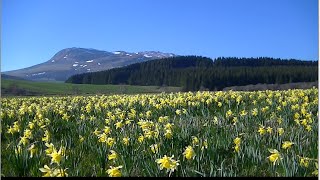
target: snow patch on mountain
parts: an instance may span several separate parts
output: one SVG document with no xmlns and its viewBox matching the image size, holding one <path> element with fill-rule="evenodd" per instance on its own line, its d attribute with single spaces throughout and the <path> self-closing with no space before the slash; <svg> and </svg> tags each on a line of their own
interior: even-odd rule
<svg viewBox="0 0 320 180">
<path fill-rule="evenodd" d="M 45 74 L 47 72 L 40 72 L 42 73 L 37 73 L 30 75 L 32 76 L 36 76 Z"/>
</svg>

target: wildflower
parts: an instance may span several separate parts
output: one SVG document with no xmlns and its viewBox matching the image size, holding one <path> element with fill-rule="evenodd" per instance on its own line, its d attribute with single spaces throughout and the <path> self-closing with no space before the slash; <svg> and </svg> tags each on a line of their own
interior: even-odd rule
<svg viewBox="0 0 320 180">
<path fill-rule="evenodd" d="M 233 114 L 231 110 L 228 110 L 226 113 L 226 118 L 230 118 L 228 117 L 232 116 L 232 114 Z"/>
<path fill-rule="evenodd" d="M 32 135 L 32 134 L 31 130 L 27 129 L 24 131 L 24 137 L 29 138 L 30 139 Z"/>
<path fill-rule="evenodd" d="M 285 141 L 282 145 L 283 150 L 284 149 L 288 149 L 292 147 L 291 146 L 295 143 L 289 141 Z"/>
<path fill-rule="evenodd" d="M 238 138 L 235 138 L 233 142 L 234 142 L 235 146 L 234 145 L 234 150 L 235 152 L 239 152 L 240 150 L 240 148 L 241 138 L 237 137 Z"/>
<path fill-rule="evenodd" d="M 235 153 L 236 152 L 239 152 L 240 150 L 240 145 L 236 145 L 234 148 Z"/>
<path fill-rule="evenodd" d="M 266 131 L 263 126 L 261 126 L 258 131 L 260 134 L 261 135 L 265 134 L 266 132 Z"/>
<path fill-rule="evenodd" d="M 232 120 L 234 126 L 238 121 L 238 118 L 236 117 L 235 116 Z"/>
<path fill-rule="evenodd" d="M 48 130 L 45 130 L 44 137 L 42 137 L 42 141 L 47 142 L 49 142 L 50 134 Z"/>
<path fill-rule="evenodd" d="M 56 177 L 68 177 L 68 173 L 67 175 L 66 171 L 68 168 L 64 169 L 55 169 L 53 173 L 53 176 Z"/>
<path fill-rule="evenodd" d="M 37 147 L 36 149 L 34 144 L 32 144 L 28 149 L 29 152 L 30 150 L 30 158 L 32 158 L 33 157 L 37 150 Z"/>
<path fill-rule="evenodd" d="M 120 166 L 116 167 L 110 166 L 110 169 L 107 170 L 107 172 L 110 178 L 111 177 L 121 177 L 122 175 L 120 170 L 118 169 L 120 169 L 124 166 Z"/>
<path fill-rule="evenodd" d="M 300 166 L 306 167 L 306 169 L 309 165 L 309 158 L 305 157 L 300 157 L 300 164 L 299 162 Z"/>
<path fill-rule="evenodd" d="M 183 154 L 185 157 L 185 158 L 189 160 L 195 157 L 195 154 L 193 148 L 191 146 L 187 146 Z"/>
<path fill-rule="evenodd" d="M 123 140 L 123 144 L 126 145 L 130 144 L 129 143 L 129 139 L 131 138 L 125 137 L 121 140 Z"/>
<path fill-rule="evenodd" d="M 93 133 L 94 134 L 97 136 L 102 132 L 97 130 L 99 129 L 97 127 Z"/>
<path fill-rule="evenodd" d="M 107 143 L 110 147 L 115 143 L 115 139 L 113 138 L 109 138 L 111 137 L 107 138 L 106 144 Z"/>
<path fill-rule="evenodd" d="M 142 143 L 144 140 L 144 136 L 142 135 L 140 135 L 138 139 L 139 143 Z"/>
<path fill-rule="evenodd" d="M 111 132 L 111 128 L 109 126 L 105 126 L 104 131 L 105 134 L 109 134 Z"/>
<path fill-rule="evenodd" d="M 165 133 L 166 134 L 164 134 L 167 139 L 171 139 L 172 137 L 172 131 L 169 129 L 167 129 Z"/>
<path fill-rule="evenodd" d="M 62 156 L 62 148 L 61 146 L 59 150 L 58 153 L 54 147 L 53 150 L 51 154 L 48 154 L 48 157 L 49 155 L 52 159 L 51 160 L 51 164 L 53 163 L 57 163 L 59 166 Z"/>
<path fill-rule="evenodd" d="M 28 127 L 32 130 L 34 127 L 35 126 L 33 122 L 29 122 L 28 125 Z"/>
<path fill-rule="evenodd" d="M 238 137 L 234 139 L 234 144 L 236 145 L 240 145 L 241 141 L 241 138 Z"/>
<path fill-rule="evenodd" d="M 281 159 L 280 153 L 275 149 L 268 149 L 268 151 L 272 154 L 267 158 L 271 161 L 269 162 L 272 162 L 274 166 L 276 162 L 278 162 L 279 159 Z"/>
<path fill-rule="evenodd" d="M 274 128 L 268 127 L 267 128 L 267 132 L 271 134 L 272 133 L 272 129 Z"/>
<path fill-rule="evenodd" d="M 301 119 L 301 124 L 305 126 L 307 126 L 307 121 L 308 120 L 304 119 L 302 121 Z"/>
<path fill-rule="evenodd" d="M 16 146 L 15 150 L 15 154 L 18 154 L 16 155 L 21 154 L 22 150 L 21 146 L 19 145 L 17 146 Z"/>
<path fill-rule="evenodd" d="M 154 144 L 150 145 L 150 148 L 151 150 L 154 154 L 159 152 L 159 148 L 158 144 Z"/>
<path fill-rule="evenodd" d="M 180 164 L 177 162 L 180 162 L 173 159 L 174 156 L 170 157 L 167 157 L 165 154 L 164 157 L 160 159 L 156 159 L 156 164 L 157 162 L 160 166 L 160 170 L 165 169 L 163 168 L 167 169 L 167 173 L 169 171 L 173 172 L 177 167 Z"/>
<path fill-rule="evenodd" d="M 100 134 L 98 138 L 99 138 L 98 142 L 106 142 L 107 140 L 107 135 L 105 133 L 101 133 L 103 134 Z"/>
<path fill-rule="evenodd" d="M 9 127 L 7 133 L 15 134 L 14 133 L 16 132 L 14 128 L 13 127 Z"/>
<path fill-rule="evenodd" d="M 216 126 L 218 123 L 218 119 L 215 115 L 213 121 Z"/>
<path fill-rule="evenodd" d="M 172 123 L 168 123 L 165 125 L 165 129 L 171 130 L 173 126 L 173 124 Z"/>
<path fill-rule="evenodd" d="M 181 113 L 181 110 L 178 109 L 174 112 L 178 115 L 182 114 Z"/>
<path fill-rule="evenodd" d="M 278 128 L 277 130 L 279 135 L 281 136 L 284 132 L 284 129 L 282 128 Z"/>
<path fill-rule="evenodd" d="M 258 114 L 258 109 L 256 108 L 254 108 L 251 113 L 253 116 L 257 116 Z"/>
<path fill-rule="evenodd" d="M 116 129 L 122 128 L 123 126 L 123 125 L 122 121 L 118 121 L 120 122 L 115 123 Z"/>
<path fill-rule="evenodd" d="M 110 150 L 111 154 L 108 155 L 108 160 L 113 160 L 117 159 L 118 155 L 117 154 L 114 150 Z"/>
<path fill-rule="evenodd" d="M 304 128 L 309 132 L 312 130 L 312 126 L 310 125 L 308 125 Z"/>
<path fill-rule="evenodd" d="M 79 136 L 79 141 L 81 144 L 84 140 L 84 137 L 80 135 Z"/>
<path fill-rule="evenodd" d="M 195 147 L 196 146 L 199 144 L 199 140 L 196 136 L 192 136 L 192 143 Z"/>
<path fill-rule="evenodd" d="M 25 144 L 29 143 L 29 139 L 28 141 L 27 137 L 23 136 L 24 137 L 20 137 L 19 145 L 20 144 L 27 145 Z"/>
<path fill-rule="evenodd" d="M 240 113 L 240 116 L 246 116 L 247 114 L 248 113 L 244 110 L 243 109 Z"/>
<path fill-rule="evenodd" d="M 312 175 L 318 176 L 318 162 L 316 162 L 314 163 L 316 168 L 312 173 Z"/>
<path fill-rule="evenodd" d="M 221 107 L 222 105 L 222 103 L 220 102 L 218 102 L 218 107 Z"/>
<path fill-rule="evenodd" d="M 46 173 L 41 177 L 53 177 L 53 169 L 50 168 L 46 165 L 44 165 L 44 168 L 39 168 L 40 171 L 44 173 Z"/>
<path fill-rule="evenodd" d="M 204 139 L 202 147 L 201 146 L 201 150 L 207 149 L 208 148 L 208 144 L 206 139 L 205 141 Z"/>
<path fill-rule="evenodd" d="M 45 150 L 46 154 L 51 154 L 53 152 L 54 146 L 52 143 L 48 144 L 50 143 L 45 143 L 45 146 L 48 148 Z"/>
</svg>

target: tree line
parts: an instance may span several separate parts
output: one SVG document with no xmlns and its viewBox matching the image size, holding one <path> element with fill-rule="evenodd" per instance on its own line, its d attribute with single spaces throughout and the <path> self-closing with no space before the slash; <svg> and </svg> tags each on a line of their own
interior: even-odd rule
<svg viewBox="0 0 320 180">
<path fill-rule="evenodd" d="M 255 58 L 243 58 L 229 57 L 231 58 L 220 57 L 213 60 L 209 58 L 198 56 L 179 56 L 175 57 L 166 58 L 139 63 L 134 64 L 119 68 L 112 69 L 104 71 L 95 72 L 80 74 L 72 76 L 66 81 L 67 83 L 88 84 L 117 84 L 140 85 L 149 86 L 147 85 L 164 86 L 177 86 L 182 87 L 186 91 L 194 91 L 203 89 L 210 90 L 221 90 L 226 87 L 231 86 L 238 86 L 261 83 L 272 84 L 278 84 L 300 82 L 312 82 L 318 80 L 318 61 L 286 60 L 265 57 Z"/>
</svg>

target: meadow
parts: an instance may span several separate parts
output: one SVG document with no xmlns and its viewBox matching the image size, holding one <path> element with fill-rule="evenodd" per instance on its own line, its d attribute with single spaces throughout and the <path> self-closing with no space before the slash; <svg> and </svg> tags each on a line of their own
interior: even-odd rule
<svg viewBox="0 0 320 180">
<path fill-rule="evenodd" d="M 224 177 L 255 176 L 296 176 L 301 177 L 318 176 L 318 88 L 302 90 L 238 92 L 233 91 L 170 93 L 126 95 L 73 96 L 55 97 L 1 98 L 1 176 L 87 176 L 171 176 L 204 176 Z"/>
<path fill-rule="evenodd" d="M 55 95 L 59 96 L 74 95 L 84 95 L 107 94 L 117 94 L 121 93 L 126 94 L 147 93 L 151 93 L 172 92 L 177 92 L 182 89 L 179 87 L 175 87 L 169 86 L 165 87 L 153 86 L 145 86 L 123 85 L 102 85 L 80 84 L 74 84 L 58 82 L 39 82 L 23 80 L 5 79 L 1 79 L 1 95 L 4 96 L 50 96 Z"/>
</svg>

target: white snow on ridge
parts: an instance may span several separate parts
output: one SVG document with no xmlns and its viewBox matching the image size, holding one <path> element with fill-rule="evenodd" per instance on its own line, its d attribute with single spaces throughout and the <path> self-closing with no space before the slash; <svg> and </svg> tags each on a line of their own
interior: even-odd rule
<svg viewBox="0 0 320 180">
<path fill-rule="evenodd" d="M 32 74 L 32 76 L 42 75 L 46 73 L 47 72 L 42 72 L 40 73 Z"/>
<path fill-rule="evenodd" d="M 90 71 L 90 69 L 87 69 L 87 71 Z"/>
<path fill-rule="evenodd" d="M 98 63 L 98 65 L 101 65 L 101 63 Z"/>
<path fill-rule="evenodd" d="M 145 54 L 144 53 L 144 57 L 148 58 L 152 57 L 152 56 Z"/>
<path fill-rule="evenodd" d="M 117 54 L 121 54 L 121 52 L 116 51 L 112 53 L 119 55 Z"/>
<path fill-rule="evenodd" d="M 93 62 L 93 60 L 92 60 L 88 60 L 90 61 L 85 61 L 89 63 Z"/>
<path fill-rule="evenodd" d="M 73 64 L 74 67 L 78 66 L 78 64 Z"/>
<path fill-rule="evenodd" d="M 84 65 L 81 67 L 86 67 L 88 65 Z"/>
<path fill-rule="evenodd" d="M 50 61 L 53 62 L 55 62 L 55 60 Z"/>
<path fill-rule="evenodd" d="M 77 63 L 79 62 L 75 62 L 75 64 Z"/>
</svg>

